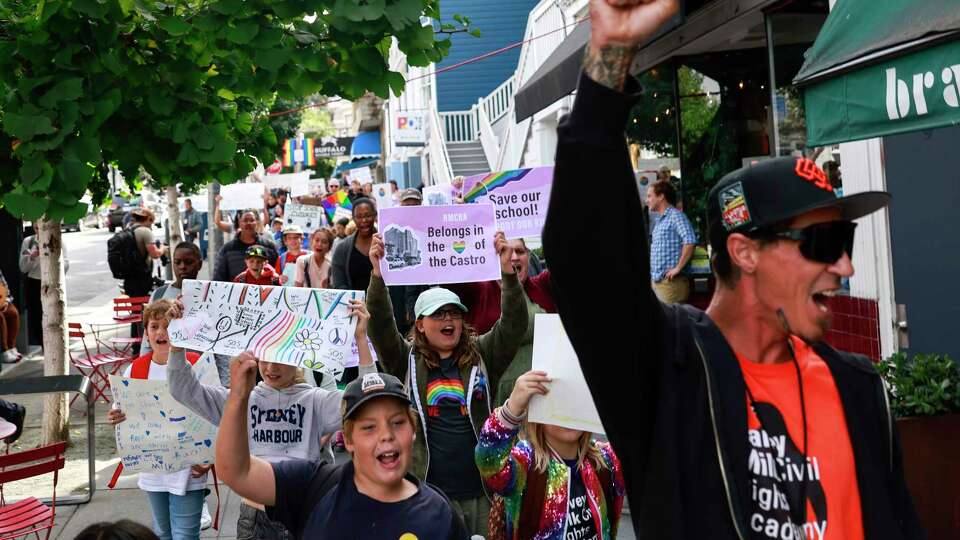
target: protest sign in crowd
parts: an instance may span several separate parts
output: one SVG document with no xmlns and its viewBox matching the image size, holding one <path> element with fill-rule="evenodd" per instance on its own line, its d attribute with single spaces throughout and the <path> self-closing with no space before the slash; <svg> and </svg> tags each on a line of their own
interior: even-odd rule
<svg viewBox="0 0 960 540">
<path fill-rule="evenodd" d="M 264 197 L 262 184 L 226 188 L 213 211 L 217 227 L 236 234 L 217 254 L 211 281 L 196 280 L 201 261 L 193 243 L 175 246 L 176 282 L 156 290 L 144 312 L 145 352 L 122 377 L 112 378 L 118 406 L 110 412 L 125 467 L 140 471 L 139 485 L 150 497 L 155 531 L 162 538 L 197 538 L 202 524 L 206 475 L 211 467 L 242 499 L 237 538 L 615 539 L 626 496 L 632 501 L 632 527 L 640 538 L 919 538 L 923 536 L 904 483 L 898 438 L 882 398 L 885 389 L 868 362 L 822 343 L 831 319 L 825 301 L 852 272 L 853 220 L 885 207 L 890 196 L 877 192 L 840 197 L 811 178 L 817 166 L 802 158 L 779 158 L 728 173 L 708 194 L 709 239 L 717 288 L 706 311 L 682 303 L 690 296 L 689 264 L 698 240 L 668 178 L 650 185 L 642 202 L 628 162 L 622 127 L 637 96 L 626 75 L 635 51 L 677 9 L 674 1 L 593 1 L 592 30 L 575 105 L 560 127 L 556 167 L 490 172 L 418 191 L 359 181 L 349 192 L 332 180 L 322 196 L 303 196 L 305 181 L 297 176 L 298 194 L 283 190 Z M 580 204 L 583 179 L 604 177 L 608 206 L 585 228 Z M 583 264 L 584 249 L 605 256 L 601 269 Z M 527 244 L 542 239 L 548 266 Z"/>
</svg>

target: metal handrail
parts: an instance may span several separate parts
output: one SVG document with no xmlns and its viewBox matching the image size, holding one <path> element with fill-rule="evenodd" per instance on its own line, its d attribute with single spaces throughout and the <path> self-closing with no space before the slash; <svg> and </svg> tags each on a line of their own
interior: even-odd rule
<svg viewBox="0 0 960 540">
<path fill-rule="evenodd" d="M 481 102 L 480 106 L 476 107 L 478 126 L 478 138 L 480 140 L 487 166 L 494 170 L 492 167 L 496 162 L 499 151 L 499 144 L 493 131 L 491 123 L 488 118 L 486 109 Z"/>
<path fill-rule="evenodd" d="M 452 167 L 446 145 L 442 123 L 436 107 L 432 107 L 430 117 L 429 150 L 432 176 L 436 177 L 439 183 L 452 183 L 453 177 Z"/>
<path fill-rule="evenodd" d="M 90 502 L 96 489 L 95 474 L 95 453 L 96 449 L 95 438 L 94 407 L 92 385 L 87 377 L 80 375 L 59 375 L 55 376 L 32 377 L 0 380 L 0 395 L 6 396 L 32 394 L 50 394 L 75 392 L 84 396 L 87 406 L 87 419 L 88 473 L 89 493 L 85 496 L 75 495 L 57 497 L 57 505 L 71 505 L 82 504 Z M 50 501 L 42 499 L 45 503 Z"/>
</svg>

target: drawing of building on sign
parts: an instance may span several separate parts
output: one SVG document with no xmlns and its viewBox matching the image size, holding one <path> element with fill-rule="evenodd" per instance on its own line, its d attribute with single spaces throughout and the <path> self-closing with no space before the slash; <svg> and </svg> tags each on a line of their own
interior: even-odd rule
<svg viewBox="0 0 960 540">
<path fill-rule="evenodd" d="M 405 227 L 393 226 L 389 226 L 384 233 L 386 257 L 389 269 L 397 269 L 417 266 L 421 264 L 421 251 L 419 245 L 419 241 L 413 230 Z"/>
</svg>

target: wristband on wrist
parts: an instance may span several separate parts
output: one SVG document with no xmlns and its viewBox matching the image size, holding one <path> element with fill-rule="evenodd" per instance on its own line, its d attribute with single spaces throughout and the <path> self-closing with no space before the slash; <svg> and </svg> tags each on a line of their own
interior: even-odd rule
<svg viewBox="0 0 960 540">
<path fill-rule="evenodd" d="M 526 409 L 522 414 L 518 416 L 513 414 L 508 407 L 509 399 L 507 399 L 504 404 L 501 408 L 501 414 L 503 415 L 503 419 L 512 424 L 517 426 L 521 425 L 526 418 L 527 414 Z"/>
</svg>

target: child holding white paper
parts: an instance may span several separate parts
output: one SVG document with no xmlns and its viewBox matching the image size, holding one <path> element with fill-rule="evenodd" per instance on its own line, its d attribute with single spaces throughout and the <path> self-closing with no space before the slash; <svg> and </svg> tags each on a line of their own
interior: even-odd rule
<svg viewBox="0 0 960 540">
<path fill-rule="evenodd" d="M 596 441 L 590 433 L 557 426 L 525 421 L 529 401 L 535 395 L 547 395 L 550 379 L 544 371 L 529 371 L 519 377 L 508 400 L 488 417 L 481 431 L 475 454 L 476 463 L 488 489 L 497 494 L 490 520 L 490 538 L 560 540 L 567 538 L 615 538 L 621 513 L 625 489 L 619 461 L 608 443 Z M 520 438 L 521 427 L 526 438 Z"/>
<path fill-rule="evenodd" d="M 138 473 L 138 487 L 147 493 L 153 515 L 154 531 L 161 540 L 183 540 L 199 538 L 202 507 L 204 503 L 208 465 L 200 465 L 170 473 Z M 142 316 L 146 337 L 150 344 L 151 351 L 137 358 L 124 372 L 124 377 L 153 380 L 163 380 L 168 378 L 167 366 L 171 349 L 167 332 L 169 320 L 167 314 L 173 304 L 170 300 L 158 300 L 145 307 Z M 116 404 L 108 414 L 108 422 L 113 426 L 126 420 L 123 410 Z M 188 353 L 184 357 L 182 349 L 180 356 L 186 370 L 193 376 L 189 367 L 200 358 L 196 353 Z"/>
<path fill-rule="evenodd" d="M 340 409 L 342 391 L 314 387 L 305 382 L 303 369 L 293 366 L 260 359 L 257 369 L 264 380 L 255 386 L 249 398 L 249 446 L 251 454 L 272 463 L 296 459 L 319 462 L 327 437 L 342 428 Z M 202 385 L 198 382 L 184 360 L 184 350 L 178 347 L 171 347 L 169 381 L 171 394 L 179 402 L 208 421 L 219 426 L 229 393 L 227 388 Z M 283 539 L 291 537 L 282 524 L 270 520 L 260 505 L 243 500 L 237 526 L 237 539 Z M 367 342 L 367 326 L 370 316 L 363 300 L 351 300 L 349 313 L 358 318 L 355 334 L 360 354 L 360 373 L 377 372 Z M 183 305 L 178 301 L 171 307 L 170 318 L 180 318 L 183 312 Z"/>
</svg>

